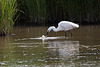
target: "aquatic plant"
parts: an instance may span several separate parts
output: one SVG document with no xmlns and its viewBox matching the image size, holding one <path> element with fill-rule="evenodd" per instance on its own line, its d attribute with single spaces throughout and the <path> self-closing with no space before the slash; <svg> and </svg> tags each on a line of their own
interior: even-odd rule
<svg viewBox="0 0 100 67">
<path fill-rule="evenodd" d="M 16 19 L 13 18 L 15 17 L 16 12 L 18 11 L 16 10 L 17 5 L 16 5 L 16 0 L 0 0 L 0 33 L 1 33 L 1 35 L 6 35 L 9 34 L 9 32 L 13 26 Z M 14 19 L 14 20 L 13 19 Z"/>
</svg>

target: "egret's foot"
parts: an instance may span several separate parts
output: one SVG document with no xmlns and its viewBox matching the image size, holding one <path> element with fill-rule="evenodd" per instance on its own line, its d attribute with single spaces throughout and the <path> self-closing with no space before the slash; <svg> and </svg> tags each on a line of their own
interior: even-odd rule
<svg viewBox="0 0 100 67">
<path fill-rule="evenodd" d="M 67 35 L 65 31 L 65 39 L 67 39 Z"/>
</svg>

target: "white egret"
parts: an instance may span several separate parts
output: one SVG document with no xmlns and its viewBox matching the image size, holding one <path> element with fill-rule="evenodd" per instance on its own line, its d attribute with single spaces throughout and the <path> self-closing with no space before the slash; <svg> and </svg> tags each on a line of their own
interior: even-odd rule
<svg viewBox="0 0 100 67">
<path fill-rule="evenodd" d="M 58 27 L 56 29 L 55 26 L 52 26 L 48 28 L 46 35 L 46 37 L 48 33 L 52 30 L 55 32 L 61 31 L 65 31 L 65 37 L 67 37 L 66 32 L 67 31 L 69 31 L 71 35 L 72 38 L 72 34 L 70 30 L 75 29 L 73 28 L 78 28 L 79 26 L 79 25 L 72 22 L 66 21 L 62 21 L 58 23 Z"/>
</svg>

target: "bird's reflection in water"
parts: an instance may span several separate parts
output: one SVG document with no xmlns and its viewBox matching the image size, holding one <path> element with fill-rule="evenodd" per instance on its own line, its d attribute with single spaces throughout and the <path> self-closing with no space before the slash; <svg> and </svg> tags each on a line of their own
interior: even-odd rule
<svg viewBox="0 0 100 67">
<path fill-rule="evenodd" d="M 51 42 L 48 42 L 48 46 L 44 48 L 48 48 L 48 59 L 51 60 L 70 60 L 68 59 L 72 60 L 76 58 L 75 57 L 78 53 L 79 55 L 79 42 L 77 41 L 55 41 Z"/>
</svg>

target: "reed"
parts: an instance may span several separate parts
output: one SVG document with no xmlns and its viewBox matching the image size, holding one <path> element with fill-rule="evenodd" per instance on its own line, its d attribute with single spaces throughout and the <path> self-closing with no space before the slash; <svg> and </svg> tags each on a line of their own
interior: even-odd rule
<svg viewBox="0 0 100 67">
<path fill-rule="evenodd" d="M 1 35 L 5 35 L 9 34 L 10 29 L 12 28 L 14 24 L 14 20 L 13 20 L 16 13 L 17 12 L 16 7 L 17 7 L 16 4 L 16 0 L 0 0 L 0 8 L 1 6 L 0 13 L 1 14 L 0 21 L 0 27 Z M 16 20 L 16 19 L 15 18 L 15 20 Z"/>
<path fill-rule="evenodd" d="M 62 20 L 66 20 L 83 23 L 89 23 L 87 22 L 92 23 L 90 22 L 95 23 L 100 21 L 99 17 L 100 19 L 100 7 L 99 3 L 100 5 L 100 0 L 24 0 L 25 5 L 27 6 L 25 10 L 24 8 L 24 10 L 28 11 L 28 15 L 26 16 L 29 16 L 31 22 L 35 23 L 37 22 L 39 23 L 40 21 L 38 20 L 43 20 L 47 23 L 49 22 L 50 24 L 54 23 L 54 24 Z M 27 14 L 26 12 L 25 14 Z M 25 9 L 25 6 L 24 7 Z"/>
<path fill-rule="evenodd" d="M 29 11 L 29 15 L 31 22 L 36 22 L 42 19 L 43 21 L 45 19 L 46 13 L 46 8 L 45 1 L 47 0 L 25 0 L 25 4 L 27 5 L 28 9 L 27 10 Z"/>
</svg>

